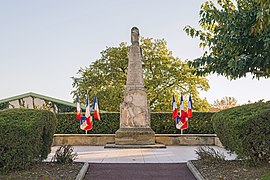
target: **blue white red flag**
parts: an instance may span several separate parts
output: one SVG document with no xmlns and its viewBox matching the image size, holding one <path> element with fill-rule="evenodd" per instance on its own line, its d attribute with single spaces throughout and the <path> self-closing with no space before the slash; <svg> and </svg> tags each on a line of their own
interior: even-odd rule
<svg viewBox="0 0 270 180">
<path fill-rule="evenodd" d="M 176 128 L 179 129 L 180 129 L 182 125 L 183 125 L 181 121 L 180 116 L 177 116 L 175 120 L 176 122 Z"/>
<path fill-rule="evenodd" d="M 94 118 L 100 121 L 100 117 L 98 104 L 98 100 L 96 96 L 94 98 L 93 108 L 94 112 Z"/>
<path fill-rule="evenodd" d="M 185 114 L 184 107 L 184 103 L 183 96 L 181 93 L 180 104 L 180 118 L 183 119 L 184 119 Z"/>
<path fill-rule="evenodd" d="M 86 109 L 85 114 L 87 126 L 83 129 L 86 130 L 91 130 L 92 128 L 92 118 L 90 112 L 90 106 L 88 96 L 87 94 L 86 101 Z"/>
<path fill-rule="evenodd" d="M 182 114 L 181 118 L 180 122 L 181 120 L 181 125 L 180 129 L 183 130 L 188 128 L 188 121 L 187 112 L 184 111 L 183 116 Z"/>
<path fill-rule="evenodd" d="M 173 94 L 172 99 L 172 119 L 173 119 L 177 118 L 178 114 L 178 112 L 177 105 Z"/>
<path fill-rule="evenodd" d="M 81 116 L 80 124 L 80 128 L 83 130 L 85 130 L 85 129 L 88 125 L 86 119 L 86 117 L 85 116 Z"/>
<path fill-rule="evenodd" d="M 81 111 L 80 104 L 80 100 L 81 99 L 77 98 L 77 109 L 76 118 L 79 120 L 81 120 Z"/>
<path fill-rule="evenodd" d="M 188 108 L 187 117 L 190 118 L 192 117 L 192 102 L 191 95 L 189 95 Z"/>
<path fill-rule="evenodd" d="M 180 106 L 180 121 L 178 121 L 178 128 L 182 129 L 180 130 L 187 129 L 188 127 L 188 121 L 187 112 L 185 112 L 184 107 L 184 103 L 183 96 L 181 93 Z"/>
</svg>

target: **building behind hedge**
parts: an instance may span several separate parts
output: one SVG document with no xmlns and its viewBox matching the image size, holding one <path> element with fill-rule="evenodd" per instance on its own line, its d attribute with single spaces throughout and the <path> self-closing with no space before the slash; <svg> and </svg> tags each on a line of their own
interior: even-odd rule
<svg viewBox="0 0 270 180">
<path fill-rule="evenodd" d="M 0 110 L 6 109 L 17 108 L 41 109 L 44 109 L 49 110 L 56 113 L 69 112 L 75 112 L 76 110 L 76 105 L 77 104 L 66 101 L 35 93 L 31 92 L 27 93 L 11 97 L 0 100 Z"/>
</svg>

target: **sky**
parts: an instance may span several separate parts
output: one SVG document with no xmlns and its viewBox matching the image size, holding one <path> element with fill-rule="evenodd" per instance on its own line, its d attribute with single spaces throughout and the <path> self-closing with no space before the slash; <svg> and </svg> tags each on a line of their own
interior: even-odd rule
<svg viewBox="0 0 270 180">
<path fill-rule="evenodd" d="M 113 47 L 117 46 L 122 42 L 126 42 L 130 43 L 130 31 L 133 26 L 139 27 L 141 36 L 157 39 L 164 38 L 167 42 L 168 47 L 172 52 L 174 56 L 184 60 L 189 59 L 193 59 L 201 56 L 203 52 L 199 47 L 199 41 L 186 35 L 183 29 L 187 24 L 199 29 L 198 23 L 200 6 L 206 0 L 138 0 L 134 1 L 128 0 L 95 0 L 48 0 L 44 1 L 38 0 L 0 0 L 0 74 L 1 80 L 0 99 L 2 99 L 25 93 L 32 92 L 68 101 L 73 102 L 71 92 L 73 90 L 71 77 L 78 77 L 77 73 L 80 67 L 87 67 L 97 59 L 101 57 L 100 52 L 108 47 Z M 254 102 L 262 99 L 270 100 L 270 79 L 263 79 L 258 80 L 254 79 L 250 76 L 236 80 L 231 81 L 222 76 L 212 75 L 207 78 L 209 80 L 210 88 L 207 92 L 200 92 L 200 98 L 206 98 L 210 104 L 217 100 L 221 100 L 225 96 L 235 97 L 239 105 L 249 101 Z"/>
</svg>

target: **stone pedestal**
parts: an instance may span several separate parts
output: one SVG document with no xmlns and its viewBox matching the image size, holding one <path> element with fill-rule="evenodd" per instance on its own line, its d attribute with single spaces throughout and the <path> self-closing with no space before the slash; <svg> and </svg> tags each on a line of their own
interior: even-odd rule
<svg viewBox="0 0 270 180">
<path fill-rule="evenodd" d="M 115 135 L 115 144 L 120 145 L 151 145 L 155 144 L 155 135 L 154 131 L 150 128 L 122 128 L 118 129 Z"/>
</svg>

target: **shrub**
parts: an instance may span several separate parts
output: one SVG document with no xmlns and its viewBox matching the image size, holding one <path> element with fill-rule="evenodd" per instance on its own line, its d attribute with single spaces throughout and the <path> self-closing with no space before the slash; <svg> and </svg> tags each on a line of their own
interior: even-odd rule
<svg viewBox="0 0 270 180">
<path fill-rule="evenodd" d="M 244 158 L 253 162 L 264 161 L 270 161 L 270 102 L 259 102 L 257 103 L 240 106 L 233 108 L 221 111 L 215 114 L 212 118 L 214 128 L 217 135 L 224 146 L 228 150 L 236 152 L 240 158 Z"/>
<path fill-rule="evenodd" d="M 184 129 L 185 134 L 213 134 L 214 132 L 211 120 L 211 118 L 214 113 L 208 112 L 193 112 L 193 117 L 189 119 L 189 128 L 185 130 Z M 157 134 L 179 134 L 181 130 L 176 129 L 175 125 L 176 127 L 175 120 L 171 120 L 171 113 L 151 113 L 151 127 L 155 132 Z"/>
<path fill-rule="evenodd" d="M 7 172 L 11 170 L 22 169 L 27 169 L 31 165 L 36 162 L 41 160 L 46 159 L 50 151 L 56 124 L 56 120 L 55 116 L 52 112 L 43 110 L 25 109 L 9 109 L 0 111 L 0 171 Z"/>
<path fill-rule="evenodd" d="M 73 151 L 73 147 L 70 145 L 64 145 L 60 146 L 56 151 L 55 154 L 52 159 L 51 161 L 53 162 L 62 163 L 62 164 L 66 163 L 70 163 L 74 161 L 77 157 L 78 156 L 76 152 L 75 154 Z"/>
<path fill-rule="evenodd" d="M 101 116 L 101 121 L 95 120 L 94 118 L 93 123 L 93 129 L 87 133 L 91 134 L 114 134 L 119 128 L 120 123 L 119 121 L 120 115 L 119 113 L 115 113 L 111 112 L 113 113 L 102 113 Z M 76 119 L 76 115 L 73 113 L 65 113 L 61 114 L 57 114 L 56 116 L 58 120 L 56 131 L 55 133 L 58 134 L 82 134 L 86 133 L 84 131 L 80 129 L 80 125 L 79 120 Z"/>
<path fill-rule="evenodd" d="M 120 117 L 120 113 L 116 112 L 117 113 L 101 113 L 101 121 L 93 120 L 93 128 L 90 132 L 89 130 L 88 133 L 93 134 L 113 134 L 119 129 L 120 121 L 119 122 Z M 184 133 L 195 134 L 210 134 L 214 133 L 213 127 L 212 125 L 211 118 L 214 113 L 198 112 L 194 112 L 193 117 L 189 119 L 189 129 L 185 130 Z M 152 112 L 151 115 L 151 127 L 155 132 L 157 134 L 179 134 L 180 132 L 175 126 L 175 121 L 171 119 L 171 113 L 160 113 Z M 79 122 L 76 118 L 76 116 L 73 112 L 68 114 L 57 114 L 58 124 L 57 123 L 56 134 L 84 134 L 85 132 L 79 128 Z"/>
<path fill-rule="evenodd" d="M 209 146 L 201 146 L 196 150 L 195 151 L 195 152 L 198 156 L 198 160 L 204 161 L 202 162 L 208 164 L 223 163 L 225 160 L 225 155 L 222 153 Z"/>
</svg>

